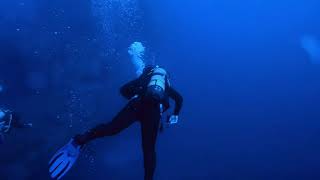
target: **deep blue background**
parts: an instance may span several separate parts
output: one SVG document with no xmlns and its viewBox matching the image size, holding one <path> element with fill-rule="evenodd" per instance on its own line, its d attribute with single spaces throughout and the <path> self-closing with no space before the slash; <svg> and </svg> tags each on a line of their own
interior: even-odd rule
<svg viewBox="0 0 320 180">
<path fill-rule="evenodd" d="M 192 180 L 196 179 L 239 180 L 315 180 L 320 179 L 320 113 L 319 109 L 320 95 L 320 65 L 312 64 L 299 42 L 304 35 L 320 36 L 320 2 L 316 0 L 290 0 L 277 1 L 248 0 L 244 1 L 228 0 L 195 0 L 175 1 L 169 0 L 139 1 L 61 0 L 51 1 L 29 0 L 2 0 L 0 4 L 0 81 L 5 90 L 0 94 L 1 105 L 9 107 L 19 112 L 26 121 L 33 121 L 34 130 L 17 130 L 6 136 L 6 143 L 0 146 L 0 179 L 19 180 L 49 179 L 47 163 L 52 154 L 72 136 L 100 122 L 108 122 L 125 103 L 118 93 L 119 86 L 133 77 L 134 72 L 127 53 L 127 47 L 134 41 L 142 41 L 147 47 L 146 58 L 166 67 L 171 73 L 173 86 L 183 94 L 185 100 L 178 127 L 171 128 L 159 136 L 157 179 Z M 65 179 L 142 179 L 143 175 L 139 125 L 135 125 L 118 136 L 95 141 L 85 151 L 75 166 Z"/>
</svg>

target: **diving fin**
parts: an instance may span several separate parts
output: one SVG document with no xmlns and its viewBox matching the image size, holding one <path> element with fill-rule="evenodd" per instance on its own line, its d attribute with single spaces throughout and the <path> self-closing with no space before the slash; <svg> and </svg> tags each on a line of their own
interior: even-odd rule
<svg viewBox="0 0 320 180">
<path fill-rule="evenodd" d="M 75 144 L 73 139 L 71 139 L 68 144 L 67 144 L 60 149 L 52 158 L 49 163 L 49 171 L 51 178 L 59 180 L 69 171 L 76 161 L 79 156 L 80 152 L 81 146 Z"/>
</svg>

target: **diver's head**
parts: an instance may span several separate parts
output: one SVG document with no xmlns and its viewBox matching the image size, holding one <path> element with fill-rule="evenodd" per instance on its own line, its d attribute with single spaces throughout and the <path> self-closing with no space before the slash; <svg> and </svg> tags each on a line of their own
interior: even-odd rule
<svg viewBox="0 0 320 180">
<path fill-rule="evenodd" d="M 154 71 L 154 70 L 159 68 L 160 69 L 165 69 L 163 68 L 158 65 L 146 65 L 144 69 L 143 68 L 143 73 L 148 73 Z"/>
<path fill-rule="evenodd" d="M 149 76 L 155 73 L 160 74 L 162 74 L 164 77 L 165 75 L 165 77 L 168 81 L 170 76 L 169 74 L 166 70 L 158 65 L 149 65 L 145 66 L 145 67 L 143 71 L 142 76 Z"/>
<path fill-rule="evenodd" d="M 152 73 L 152 72 L 156 66 L 152 65 L 146 65 L 144 69 L 143 68 L 143 73 L 141 74 L 146 75 Z"/>
<path fill-rule="evenodd" d="M 159 67 L 161 66 L 157 66 L 153 69 L 152 73 L 155 75 L 160 75 L 164 77 L 167 77 L 167 71 L 163 68 Z"/>
</svg>

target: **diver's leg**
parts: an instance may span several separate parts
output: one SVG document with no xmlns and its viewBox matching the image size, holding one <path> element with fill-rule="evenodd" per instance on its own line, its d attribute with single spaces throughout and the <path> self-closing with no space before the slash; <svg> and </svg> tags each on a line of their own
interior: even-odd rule
<svg viewBox="0 0 320 180">
<path fill-rule="evenodd" d="M 155 110 L 148 115 L 141 119 L 142 142 L 143 153 L 144 157 L 145 180 L 153 180 L 153 178 L 156 166 L 156 141 L 159 128 L 160 116 L 159 110 Z"/>
<path fill-rule="evenodd" d="M 107 136 L 111 136 L 116 134 L 120 132 L 130 126 L 136 119 L 136 113 L 133 104 L 130 103 L 122 109 L 113 119 L 111 122 L 105 124 L 101 124 L 83 134 L 75 136 L 75 143 L 79 145 L 83 145 L 94 139 L 103 137 Z"/>
<path fill-rule="evenodd" d="M 135 108 L 136 103 L 132 103 L 131 104 L 132 100 L 126 107 L 122 109 L 110 123 L 99 125 L 83 134 L 77 135 L 57 152 L 50 161 L 49 164 L 50 168 L 49 169 L 50 174 L 53 179 L 59 179 L 63 177 L 70 169 L 74 164 L 79 156 L 81 147 L 92 140 L 98 138 L 106 136 L 110 136 L 118 133 L 132 124 L 135 120 L 136 115 Z"/>
</svg>

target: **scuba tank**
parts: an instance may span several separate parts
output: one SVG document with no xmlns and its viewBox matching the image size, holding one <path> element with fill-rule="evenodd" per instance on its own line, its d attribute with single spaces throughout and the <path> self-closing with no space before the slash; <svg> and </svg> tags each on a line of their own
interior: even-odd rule
<svg viewBox="0 0 320 180">
<path fill-rule="evenodd" d="M 160 66 L 156 66 L 150 73 L 151 76 L 150 81 L 147 86 L 147 88 L 146 93 L 147 97 L 151 97 L 152 99 L 157 101 L 160 102 L 164 99 L 165 95 L 166 85 L 167 77 L 167 73 L 164 69 L 159 67 Z"/>
</svg>

